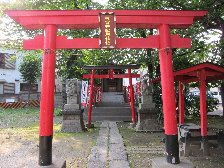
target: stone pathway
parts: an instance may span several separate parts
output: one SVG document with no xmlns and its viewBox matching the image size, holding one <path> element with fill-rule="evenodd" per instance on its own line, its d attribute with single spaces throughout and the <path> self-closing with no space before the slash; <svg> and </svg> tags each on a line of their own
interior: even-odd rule
<svg viewBox="0 0 224 168">
<path fill-rule="evenodd" d="M 129 164 L 127 158 L 127 153 L 126 153 L 122 137 L 119 133 L 116 122 L 103 121 L 100 127 L 99 136 L 96 143 L 96 146 L 93 147 L 88 159 L 88 168 L 97 168 L 95 167 L 102 168 L 108 167 L 111 168 L 129 168 Z"/>
</svg>

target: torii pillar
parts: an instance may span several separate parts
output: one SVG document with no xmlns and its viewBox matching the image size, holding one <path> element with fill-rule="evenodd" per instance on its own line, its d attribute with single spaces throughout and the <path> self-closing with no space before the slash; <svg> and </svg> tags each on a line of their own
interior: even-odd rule
<svg viewBox="0 0 224 168">
<path fill-rule="evenodd" d="M 172 57 L 171 42 L 170 29 L 169 25 L 164 24 L 159 26 L 159 40 L 160 44 L 159 51 L 160 66 L 161 76 L 162 94 L 163 106 L 164 116 L 165 138 L 165 142 L 167 157 L 167 161 L 168 163 L 177 164 L 180 162 L 179 155 L 179 146 L 178 139 L 177 126 L 176 107 L 175 98 L 174 83 L 173 70 Z"/>
<path fill-rule="evenodd" d="M 57 29 L 55 25 L 48 25 L 45 27 L 44 44 L 44 48 L 43 63 L 42 70 L 41 91 L 40 116 L 40 123 L 39 144 L 39 165 L 43 166 L 52 164 L 52 147 L 53 129 L 53 125 L 54 103 L 54 96 L 55 76 L 56 54 L 56 43 Z"/>
</svg>

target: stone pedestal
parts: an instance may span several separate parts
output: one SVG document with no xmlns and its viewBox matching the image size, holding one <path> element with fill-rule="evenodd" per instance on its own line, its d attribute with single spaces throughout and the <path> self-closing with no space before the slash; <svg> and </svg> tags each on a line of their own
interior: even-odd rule
<svg viewBox="0 0 224 168">
<path fill-rule="evenodd" d="M 62 127 L 61 131 L 64 132 L 81 132 L 86 131 L 86 130 L 83 119 L 83 110 L 78 110 L 78 109 L 76 110 L 63 110 L 62 112 L 63 118 Z"/>
<path fill-rule="evenodd" d="M 139 106 L 138 111 L 137 109 L 138 115 L 138 121 L 136 127 L 136 131 L 153 131 L 151 132 L 158 131 L 162 131 L 162 126 L 157 122 L 156 117 L 157 117 L 156 114 L 158 112 L 155 107 L 155 103 L 153 103 L 152 94 L 152 86 L 149 85 L 147 81 L 148 80 L 143 80 L 143 85 L 142 98 L 142 102 Z"/>
<path fill-rule="evenodd" d="M 161 124 L 159 124 L 156 120 L 156 110 L 155 108 L 151 109 L 149 108 L 146 108 L 142 109 L 138 109 L 138 121 L 136 127 L 136 131 L 149 131 L 153 132 L 162 131 L 162 127 Z"/>
<path fill-rule="evenodd" d="M 61 132 L 81 132 L 86 130 L 83 119 L 83 111 L 85 110 L 80 110 L 81 107 L 80 104 L 81 101 L 79 100 L 80 96 L 81 89 L 80 84 L 82 83 L 76 79 L 70 79 L 66 81 L 66 88 L 67 100 L 67 104 L 64 105 L 64 110 L 62 111 L 63 119 Z"/>
</svg>

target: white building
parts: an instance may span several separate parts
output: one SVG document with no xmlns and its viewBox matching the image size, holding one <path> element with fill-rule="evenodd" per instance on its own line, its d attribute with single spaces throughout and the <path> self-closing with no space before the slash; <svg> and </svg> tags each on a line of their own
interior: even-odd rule
<svg viewBox="0 0 224 168">
<path fill-rule="evenodd" d="M 27 93 L 28 89 L 28 85 L 27 83 L 23 81 L 21 74 L 19 71 L 19 67 L 22 61 L 22 60 L 24 53 L 20 52 L 16 52 L 18 51 L 14 49 L 5 49 L 1 47 L 0 48 L 0 93 L 1 97 L 0 101 L 3 102 L 12 101 L 16 101 L 21 98 L 21 94 L 20 96 L 19 94 Z M 38 84 L 34 84 L 31 91 L 35 92 L 36 93 L 40 91 L 40 85 Z"/>
</svg>

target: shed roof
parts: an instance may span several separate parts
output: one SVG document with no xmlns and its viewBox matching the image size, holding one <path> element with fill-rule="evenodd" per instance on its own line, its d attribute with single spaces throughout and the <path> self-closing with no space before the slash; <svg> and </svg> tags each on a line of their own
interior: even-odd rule
<svg viewBox="0 0 224 168">
<path fill-rule="evenodd" d="M 219 65 L 207 62 L 199 64 L 198 64 L 191 67 L 179 70 L 174 72 L 174 80 L 176 81 L 180 81 L 184 83 L 187 83 L 199 81 L 199 76 L 201 71 L 204 70 L 205 70 L 206 77 L 206 81 L 209 82 L 211 81 L 220 80 L 224 79 L 224 67 L 223 67 Z M 153 83 L 157 82 L 161 80 L 161 77 L 159 77 L 151 81 Z"/>
</svg>

